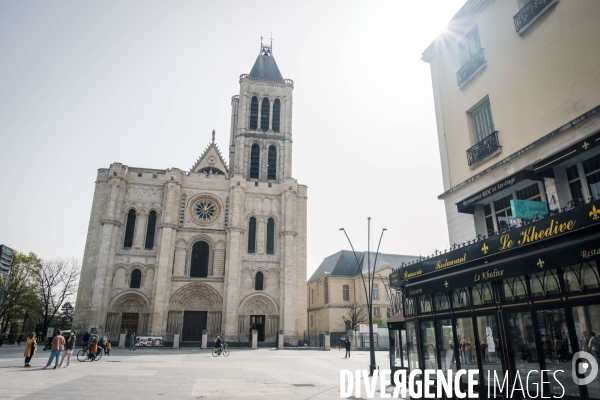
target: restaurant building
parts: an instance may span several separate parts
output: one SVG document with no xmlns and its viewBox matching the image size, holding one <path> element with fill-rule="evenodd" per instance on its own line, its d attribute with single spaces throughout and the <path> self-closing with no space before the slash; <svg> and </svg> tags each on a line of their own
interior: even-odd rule
<svg viewBox="0 0 600 400">
<path fill-rule="evenodd" d="M 553 0 L 511 1 L 468 0 L 443 32 L 422 54 L 431 69 L 444 190 L 440 197 L 446 208 L 450 247 L 399 267 L 390 276 L 390 286 L 403 293 L 403 314 L 387 321 L 393 343 L 390 360 L 393 369 L 441 369 L 454 373 L 459 369 L 479 369 L 479 398 L 495 397 L 488 393 L 489 377 L 509 378 L 500 398 L 539 398 L 542 387 L 546 396 L 562 396 L 566 399 L 600 399 L 600 376 L 587 385 L 576 385 L 571 374 L 580 365 L 574 354 L 581 351 L 593 357 L 589 343 L 592 332 L 600 334 L 600 128 L 600 3 L 593 1 L 570 2 Z"/>
</svg>

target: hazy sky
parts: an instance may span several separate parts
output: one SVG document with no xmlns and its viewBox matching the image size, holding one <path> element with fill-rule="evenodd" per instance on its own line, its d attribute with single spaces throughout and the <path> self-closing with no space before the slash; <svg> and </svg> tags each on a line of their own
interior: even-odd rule
<svg viewBox="0 0 600 400">
<path fill-rule="evenodd" d="M 23 252 L 32 251 L 43 257 L 83 257 L 97 169 L 118 161 L 133 167 L 189 169 L 211 139 L 212 128 L 223 154 L 227 157 L 232 95 L 239 94 L 239 74 L 249 73 L 259 51 L 261 37 L 274 36 L 273 53 L 283 76 L 295 81 L 293 125 L 294 155 L 293 176 L 308 187 L 308 277 L 325 257 L 349 246 L 339 228 L 345 226 L 357 250 L 367 250 L 367 217 L 372 217 L 374 237 L 387 227 L 381 246 L 382 252 L 419 255 L 447 245 L 448 238 L 443 203 L 436 197 L 443 192 L 429 66 L 419 56 L 466 0 L 410 1 L 154 1 L 0 1 L 0 242 Z"/>
</svg>

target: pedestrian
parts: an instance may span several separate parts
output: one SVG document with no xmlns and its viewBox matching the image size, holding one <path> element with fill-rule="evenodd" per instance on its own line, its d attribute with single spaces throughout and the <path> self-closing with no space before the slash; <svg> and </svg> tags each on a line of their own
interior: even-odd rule
<svg viewBox="0 0 600 400">
<path fill-rule="evenodd" d="M 591 332 L 590 333 L 590 338 L 588 347 L 598 363 L 600 364 L 600 337 L 599 339 L 593 331 Z"/>
<path fill-rule="evenodd" d="M 346 348 L 345 358 L 350 358 L 351 343 L 350 342 L 348 338 L 346 338 L 345 341 L 345 350 Z"/>
<path fill-rule="evenodd" d="M 57 368 L 62 351 L 64 350 L 65 340 L 60 329 L 58 329 L 52 341 L 51 352 L 47 365 L 42 368 L 47 369 L 51 364 L 53 359 L 55 359 L 55 365 L 53 369 Z"/>
<path fill-rule="evenodd" d="M 73 350 L 75 346 L 77 332 L 76 331 L 72 331 L 70 336 L 66 343 L 65 347 L 65 351 L 63 352 L 62 357 L 59 364 L 59 367 L 61 367 L 66 356 L 67 360 L 67 365 L 63 368 L 67 368 L 70 364 L 70 361 Z"/>
<path fill-rule="evenodd" d="M 106 348 L 106 355 L 109 356 L 110 356 L 111 344 L 110 340 L 108 340 L 107 343 L 105 350 Z"/>
<path fill-rule="evenodd" d="M 459 348 L 460 352 L 461 360 L 465 365 L 468 364 L 467 353 L 467 340 L 464 338 L 460 340 L 459 344 Z"/>
<path fill-rule="evenodd" d="M 23 338 L 21 333 L 18 337 L 17 342 L 18 346 L 20 346 L 20 342 L 21 344 Z"/>
<path fill-rule="evenodd" d="M 84 349 L 89 349 L 89 344 L 90 336 L 91 336 L 89 332 L 86 331 L 83 336 L 82 339 L 84 347 Z"/>
<path fill-rule="evenodd" d="M 108 354 L 107 353 L 106 347 L 108 342 L 108 337 L 106 333 L 105 333 L 103 337 L 101 343 L 102 341 L 102 348 L 104 351 L 104 355 Z"/>
<path fill-rule="evenodd" d="M 32 332 L 26 340 L 25 348 L 24 351 L 25 363 L 24 367 L 30 367 L 30 361 L 33 356 L 36 352 L 37 348 L 37 343 L 36 336 L 35 332 Z"/>
<path fill-rule="evenodd" d="M 98 351 L 98 339 L 97 335 L 92 335 L 92 338 L 89 345 L 88 356 L 90 360 L 90 361 L 94 361 L 96 354 Z"/>
<path fill-rule="evenodd" d="M 130 336 L 130 342 L 129 351 L 134 350 L 135 352 L 135 333 L 132 332 Z"/>
</svg>

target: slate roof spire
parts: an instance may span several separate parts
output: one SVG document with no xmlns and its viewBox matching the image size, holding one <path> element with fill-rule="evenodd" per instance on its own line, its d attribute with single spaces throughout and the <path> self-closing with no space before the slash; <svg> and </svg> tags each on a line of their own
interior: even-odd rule
<svg viewBox="0 0 600 400">
<path fill-rule="evenodd" d="M 261 49 L 253 67 L 249 74 L 249 77 L 274 81 L 283 81 L 283 78 L 274 59 L 272 51 L 272 37 L 270 45 L 263 44 L 262 37 L 261 38 Z"/>
</svg>

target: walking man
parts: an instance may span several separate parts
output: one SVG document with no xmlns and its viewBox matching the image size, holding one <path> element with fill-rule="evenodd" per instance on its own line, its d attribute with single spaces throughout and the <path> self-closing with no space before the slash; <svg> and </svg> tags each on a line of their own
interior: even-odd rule
<svg viewBox="0 0 600 400">
<path fill-rule="evenodd" d="M 55 359 L 55 364 L 54 369 L 56 369 L 62 352 L 64 350 L 65 340 L 61 333 L 62 333 L 60 329 L 56 331 L 56 334 L 52 340 L 51 353 L 50 357 L 46 366 L 43 367 L 43 369 L 47 369 L 51 364 L 53 359 Z"/>
<path fill-rule="evenodd" d="M 130 344 L 129 351 L 134 350 L 135 352 L 135 333 L 131 333 L 130 338 Z"/>
<path fill-rule="evenodd" d="M 345 358 L 350 358 L 350 354 L 351 344 L 348 338 L 346 338 L 345 343 L 345 350 L 346 348 Z"/>
</svg>

